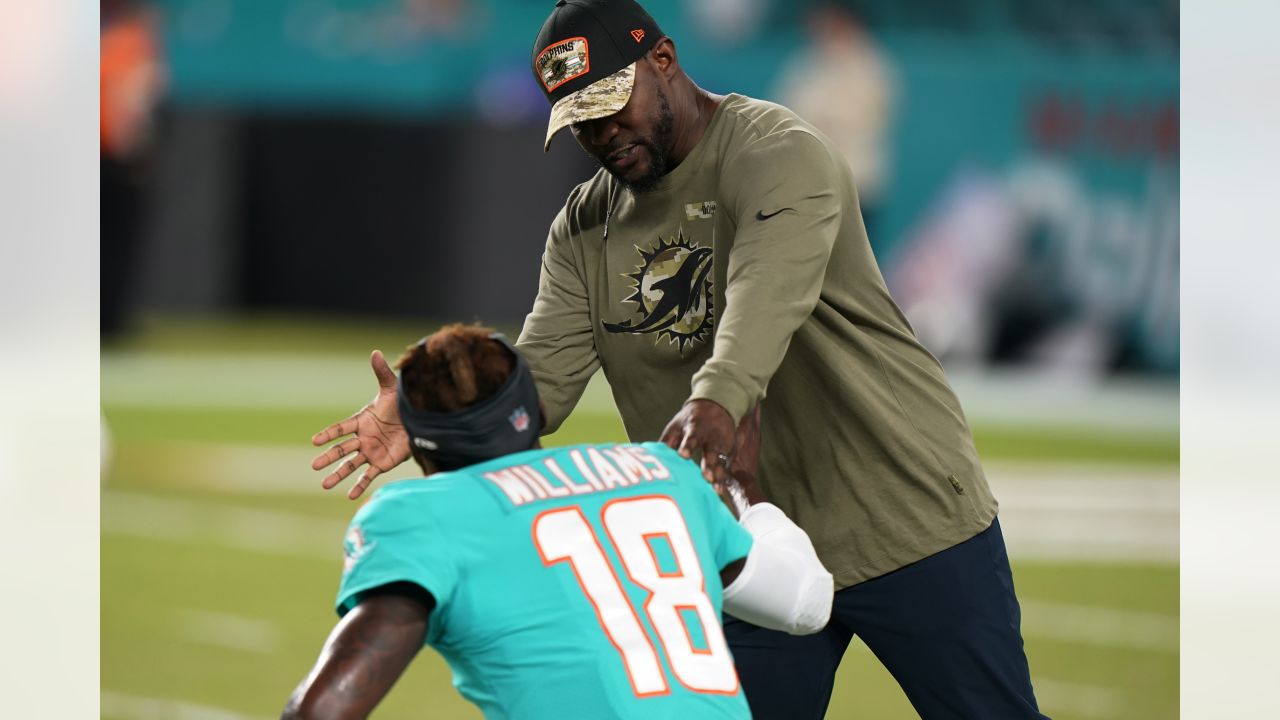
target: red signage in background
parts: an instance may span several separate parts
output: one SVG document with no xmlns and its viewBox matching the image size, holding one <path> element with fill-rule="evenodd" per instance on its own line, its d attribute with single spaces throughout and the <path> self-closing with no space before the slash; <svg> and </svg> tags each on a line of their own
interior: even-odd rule
<svg viewBox="0 0 1280 720">
<path fill-rule="evenodd" d="M 1176 158 L 1179 151 L 1179 107 L 1176 99 L 1158 102 L 1148 100 L 1132 101 L 1121 98 L 1110 98 L 1099 104 L 1087 104 L 1080 96 L 1054 92 L 1031 102 L 1027 118 L 1030 134 L 1038 149 L 1053 153 L 1099 153 L 1121 161 L 1147 158 L 1153 155 L 1163 158 Z"/>
</svg>

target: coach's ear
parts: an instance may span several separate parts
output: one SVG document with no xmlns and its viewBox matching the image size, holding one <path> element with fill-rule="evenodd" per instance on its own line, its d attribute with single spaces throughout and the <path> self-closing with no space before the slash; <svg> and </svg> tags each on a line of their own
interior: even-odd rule
<svg viewBox="0 0 1280 720">
<path fill-rule="evenodd" d="M 669 82 L 679 71 L 679 62 L 673 41 L 667 37 L 663 37 L 649 52 L 648 57 L 655 72 Z"/>
</svg>

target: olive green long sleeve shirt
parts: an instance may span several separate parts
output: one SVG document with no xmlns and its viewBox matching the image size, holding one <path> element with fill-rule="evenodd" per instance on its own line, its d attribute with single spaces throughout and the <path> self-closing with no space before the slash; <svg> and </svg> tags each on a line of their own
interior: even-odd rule
<svg viewBox="0 0 1280 720">
<path fill-rule="evenodd" d="M 725 407 L 736 421 L 764 397 L 760 482 L 763 493 L 808 532 L 839 588 L 876 577 L 966 540 L 990 525 L 997 508 L 982 471 L 963 412 L 936 359 L 922 347 L 885 286 L 866 237 L 849 169 L 826 138 L 782 106 L 731 94 L 722 102 L 694 150 L 650 192 L 632 193 L 602 170 L 573 191 L 550 229 L 537 298 L 517 344 L 534 371 L 552 431 L 569 415 L 594 371 L 603 367 L 631 440 L 654 440 L 687 399 L 707 398 Z"/>
</svg>

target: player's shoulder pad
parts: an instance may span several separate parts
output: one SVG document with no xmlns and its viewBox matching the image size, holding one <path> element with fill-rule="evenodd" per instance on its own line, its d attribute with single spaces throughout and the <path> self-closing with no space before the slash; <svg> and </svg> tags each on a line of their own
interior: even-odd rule
<svg viewBox="0 0 1280 720">
<path fill-rule="evenodd" d="M 626 443 L 633 445 L 638 446 L 646 452 L 662 462 L 669 468 L 674 464 L 690 462 L 683 458 L 673 449 L 664 443 L 659 441 L 645 441 L 636 443 Z"/>
<path fill-rule="evenodd" d="M 705 481 L 701 474 L 701 468 L 696 461 L 682 457 L 676 450 L 659 441 L 648 441 L 636 444 L 663 466 L 670 474 L 672 479 L 676 481 L 683 481 L 696 480 L 697 484 L 710 486 Z"/>
<path fill-rule="evenodd" d="M 458 502 L 460 495 L 458 491 L 460 478 L 451 473 L 434 477 L 395 481 L 379 488 L 368 502 L 360 508 L 353 519 L 353 523 L 366 527 L 377 527 L 384 530 L 395 530 L 420 524 L 423 517 L 429 515 L 437 518 L 449 515 L 438 510 Z"/>
</svg>

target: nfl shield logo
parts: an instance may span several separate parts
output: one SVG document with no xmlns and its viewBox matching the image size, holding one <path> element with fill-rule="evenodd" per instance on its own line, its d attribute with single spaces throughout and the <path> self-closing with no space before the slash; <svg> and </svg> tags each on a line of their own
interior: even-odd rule
<svg viewBox="0 0 1280 720">
<path fill-rule="evenodd" d="M 518 432 L 524 432 L 529 426 L 529 417 L 523 405 L 514 411 L 508 418 L 514 429 Z"/>
</svg>

